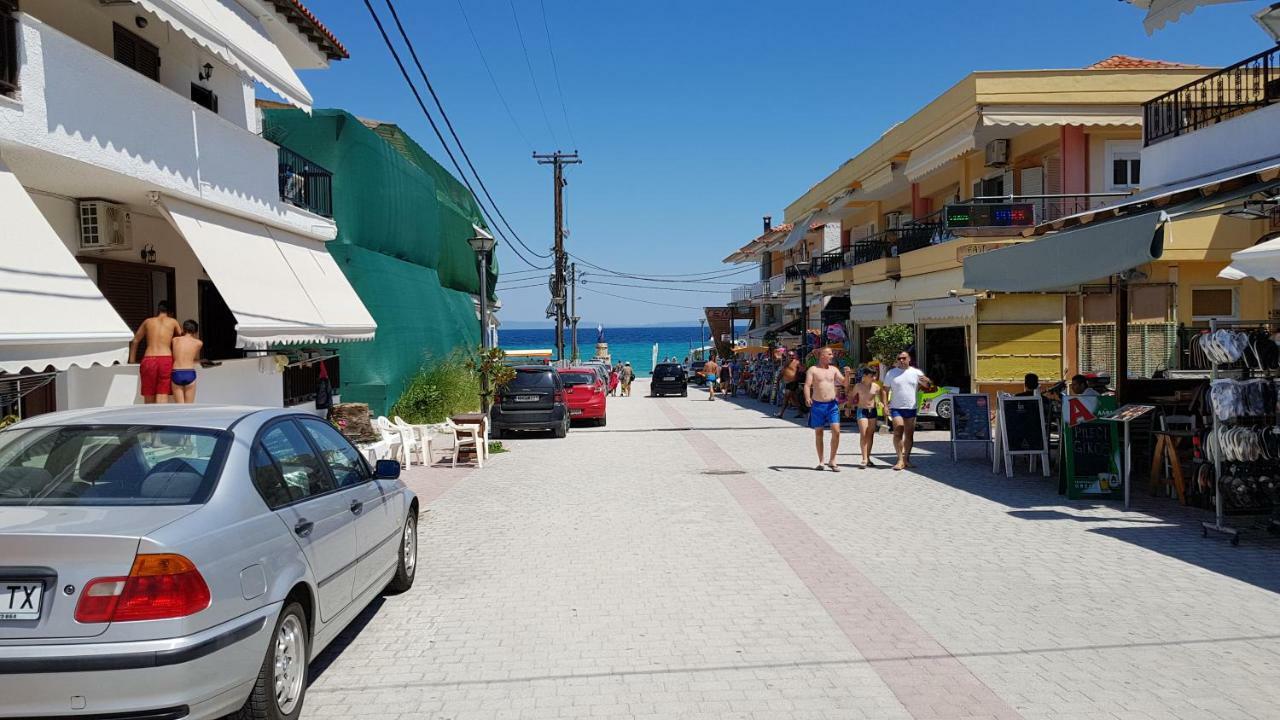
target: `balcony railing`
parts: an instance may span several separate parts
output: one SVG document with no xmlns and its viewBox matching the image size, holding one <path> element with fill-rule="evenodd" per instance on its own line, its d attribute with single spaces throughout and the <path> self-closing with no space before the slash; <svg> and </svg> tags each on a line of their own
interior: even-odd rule
<svg viewBox="0 0 1280 720">
<path fill-rule="evenodd" d="M 17 91 L 19 67 L 17 50 L 18 46 L 18 22 L 14 15 L 17 9 L 16 4 L 13 0 L 0 0 L 0 95 L 11 95 Z"/>
<path fill-rule="evenodd" d="M 1280 101 L 1280 46 L 1277 46 L 1156 98 L 1144 104 L 1144 141 L 1149 145 L 1201 129 Z"/>
<path fill-rule="evenodd" d="M 811 262 L 809 268 L 810 276 L 816 276 L 832 272 L 836 272 L 842 270 L 845 266 L 843 250 L 833 250 L 814 258 Z"/>
<path fill-rule="evenodd" d="M 332 174 L 327 170 L 284 147 L 278 147 L 280 196 L 283 201 L 325 217 L 332 217 Z"/>
<path fill-rule="evenodd" d="M 783 274 L 773 276 L 768 280 L 742 285 L 731 289 L 731 302 L 746 302 L 751 300 L 777 296 L 783 292 L 787 277 Z"/>
<path fill-rule="evenodd" d="M 943 221 L 943 212 L 938 212 L 920 220 L 905 225 L 897 230 L 896 253 L 900 254 L 948 241 L 955 238 L 950 236 Z"/>
<path fill-rule="evenodd" d="M 333 394 L 338 394 L 341 386 L 339 357 L 332 356 L 314 363 L 303 365 L 290 365 L 283 371 L 283 406 L 289 407 L 314 401 L 320 377 L 320 364 L 325 366 Z"/>
<path fill-rule="evenodd" d="M 893 240 L 889 239 L 890 233 L 896 234 L 896 231 L 886 231 L 868 238 L 853 242 L 851 249 L 845 253 L 846 264 L 850 267 L 874 261 L 892 256 L 892 252 L 894 244 Z"/>
</svg>

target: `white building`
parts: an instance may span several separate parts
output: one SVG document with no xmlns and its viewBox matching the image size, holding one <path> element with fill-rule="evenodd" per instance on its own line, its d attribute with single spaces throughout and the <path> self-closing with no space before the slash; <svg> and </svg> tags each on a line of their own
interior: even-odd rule
<svg viewBox="0 0 1280 720">
<path fill-rule="evenodd" d="M 316 368 L 284 372 L 273 350 L 288 342 L 290 358 L 334 354 L 333 343 L 372 338 L 374 322 L 324 247 L 335 235 L 328 173 L 262 138 L 254 88 L 260 83 L 293 105 L 309 110 L 311 98 L 295 70 L 319 69 L 347 55 L 339 41 L 297 0 L 0 0 L 0 416 L 20 393 L 23 413 L 137 402 L 137 368 L 127 364 L 127 346 L 138 324 L 166 300 L 177 319 L 200 321 L 206 357 L 222 363 L 201 371 L 199 401 L 280 405 L 305 399 Z"/>
</svg>

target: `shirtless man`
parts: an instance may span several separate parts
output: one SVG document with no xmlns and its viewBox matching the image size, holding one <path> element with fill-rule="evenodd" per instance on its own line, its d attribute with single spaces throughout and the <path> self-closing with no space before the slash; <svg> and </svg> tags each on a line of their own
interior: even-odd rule
<svg viewBox="0 0 1280 720">
<path fill-rule="evenodd" d="M 146 348 L 139 367 L 140 391 L 145 404 L 168 403 L 171 387 L 171 374 L 173 367 L 172 340 L 183 332 L 176 320 L 169 315 L 168 303 L 162 300 L 158 305 L 156 315 L 142 322 L 130 344 L 129 359 L 130 364 L 137 362 L 137 352 L 139 344 L 145 341 Z"/>
<path fill-rule="evenodd" d="M 797 391 L 799 391 L 797 377 L 800 361 L 798 357 L 793 353 L 788 352 L 782 367 L 781 376 L 784 392 L 782 399 L 782 406 L 777 417 L 782 418 L 789 407 L 793 404 L 798 405 Z"/>
<path fill-rule="evenodd" d="M 834 472 L 839 472 L 836 457 L 840 439 L 840 414 L 837 387 L 844 385 L 844 376 L 839 368 L 831 365 L 833 349 L 824 347 L 817 352 L 817 365 L 808 370 L 803 388 L 804 399 L 810 407 L 809 426 L 815 430 L 815 441 L 818 458 L 817 470 L 829 469 Z M 823 429 L 830 426 L 832 434 L 829 460 L 823 465 Z"/>
<path fill-rule="evenodd" d="M 173 397 L 177 403 L 191 404 L 195 402 L 197 367 L 203 343 L 198 337 L 199 325 L 195 320 L 189 319 L 182 324 L 184 334 L 174 338 L 172 342 L 173 368 L 171 375 Z"/>
<path fill-rule="evenodd" d="M 718 363 L 715 362 L 714 358 L 711 358 L 706 361 L 703 370 L 704 377 L 708 383 L 709 393 L 708 400 L 714 401 L 717 387 L 719 384 L 719 373 L 720 369 Z"/>
<path fill-rule="evenodd" d="M 877 427 L 876 403 L 881 394 L 881 386 L 878 380 L 878 366 L 868 366 L 863 370 L 860 380 L 854 384 L 852 374 L 849 378 L 850 384 L 846 391 L 848 405 L 855 411 L 855 419 L 859 427 L 862 458 L 861 468 L 865 468 L 872 465 L 871 452 Z"/>
</svg>

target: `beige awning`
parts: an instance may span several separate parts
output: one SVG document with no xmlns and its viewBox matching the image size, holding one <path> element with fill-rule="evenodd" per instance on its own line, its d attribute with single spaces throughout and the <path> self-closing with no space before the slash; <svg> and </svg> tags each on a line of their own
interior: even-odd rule
<svg viewBox="0 0 1280 720">
<path fill-rule="evenodd" d="M 849 296 L 853 306 L 876 303 L 887 303 L 893 301 L 896 282 L 892 280 L 882 280 L 876 282 L 855 284 L 850 289 Z"/>
<path fill-rule="evenodd" d="M 188 243 L 236 318 L 237 347 L 257 350 L 288 343 L 324 343 L 373 339 L 377 325 L 323 243 L 253 221 L 169 197 L 162 197 L 160 205 L 166 216 Z"/>
<path fill-rule="evenodd" d="M 1134 106 L 1024 105 L 993 105 L 984 107 L 982 111 L 982 125 L 987 126 L 1055 126 L 1070 125 L 1093 126 L 1142 126 L 1142 106 Z"/>
<path fill-rule="evenodd" d="M 882 167 L 861 181 L 860 194 L 870 193 L 887 186 L 893 182 L 894 178 L 894 168 L 892 162 Z"/>
<path fill-rule="evenodd" d="M 971 115 L 966 119 L 912 151 L 904 171 L 908 181 L 915 182 L 944 166 L 948 162 L 965 154 L 976 148 L 976 119 Z"/>
<path fill-rule="evenodd" d="M 260 20 L 234 0 L 133 0 L 139 5 L 222 60 L 252 77 L 292 104 L 307 111 L 311 109 L 312 99 L 306 88 L 266 30 Z M 283 22 L 273 15 L 268 22 Z"/>
<path fill-rule="evenodd" d="M 850 320 L 856 323 L 863 324 L 878 324 L 887 322 L 889 315 L 889 303 L 869 303 L 871 304 L 853 305 L 850 308 Z"/>
<path fill-rule="evenodd" d="M 26 370 L 40 372 L 51 366 L 56 370 L 127 361 L 128 346 L 133 334 L 64 244 L 12 172 L 0 162 L 0 309 L 0 372 L 17 373 Z"/>
<path fill-rule="evenodd" d="M 905 277 L 898 281 L 894 290 L 893 300 L 899 302 L 914 301 L 935 298 L 945 298 L 953 293 L 962 294 L 971 294 L 971 291 L 964 289 L 964 272 L 962 266 L 957 268 L 920 275 Z"/>
<path fill-rule="evenodd" d="M 947 297 L 918 300 L 913 303 L 916 322 L 923 323 L 963 322 L 976 318 L 976 295 L 959 295 L 955 297 Z"/>
<path fill-rule="evenodd" d="M 816 211 L 808 214 L 793 223 L 793 226 L 782 245 L 777 249 L 780 251 L 786 251 L 790 250 L 801 243 L 804 239 L 808 232 L 813 219 L 817 215 Z"/>
<path fill-rule="evenodd" d="M 1193 11 L 1200 6 L 1219 4 L 1230 2 L 1238 2 L 1242 0 L 1129 0 L 1134 4 L 1148 9 L 1143 25 L 1148 35 L 1168 24 Z"/>
</svg>

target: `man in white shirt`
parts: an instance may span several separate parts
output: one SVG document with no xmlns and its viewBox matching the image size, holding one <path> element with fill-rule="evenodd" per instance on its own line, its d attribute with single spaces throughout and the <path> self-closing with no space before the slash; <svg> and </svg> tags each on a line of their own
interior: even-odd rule
<svg viewBox="0 0 1280 720">
<path fill-rule="evenodd" d="M 882 387 L 882 401 L 889 411 L 893 428 L 894 444 L 898 457 L 893 469 L 899 471 L 911 466 L 910 458 L 918 409 L 918 393 L 921 389 L 930 393 L 935 387 L 934 383 L 918 369 L 910 366 L 911 355 L 904 349 L 897 355 L 895 367 L 885 375 Z"/>
</svg>

